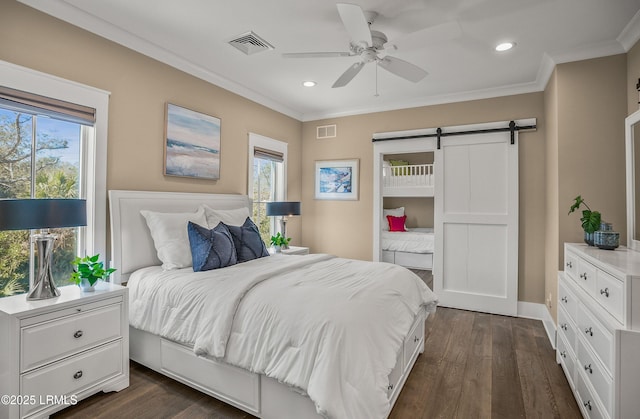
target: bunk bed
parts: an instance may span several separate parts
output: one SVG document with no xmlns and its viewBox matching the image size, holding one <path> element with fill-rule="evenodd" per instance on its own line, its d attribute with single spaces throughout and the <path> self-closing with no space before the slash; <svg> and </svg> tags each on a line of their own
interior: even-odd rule
<svg viewBox="0 0 640 419">
<path fill-rule="evenodd" d="M 383 214 L 381 238 L 382 261 L 397 264 L 405 267 L 414 269 L 431 270 L 433 266 L 434 237 L 433 228 L 414 228 L 397 231 L 389 231 L 389 225 L 386 216 L 404 216 L 404 207 L 384 210 Z M 393 165 L 388 161 L 383 161 L 383 197 L 433 197 L 435 188 L 433 164 L 399 164 Z"/>
</svg>

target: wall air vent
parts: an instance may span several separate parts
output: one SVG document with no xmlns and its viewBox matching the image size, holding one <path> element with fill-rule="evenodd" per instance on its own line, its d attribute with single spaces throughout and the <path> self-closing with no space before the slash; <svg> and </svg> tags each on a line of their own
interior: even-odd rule
<svg viewBox="0 0 640 419">
<path fill-rule="evenodd" d="M 260 37 L 252 31 L 242 34 L 227 42 L 232 46 L 236 48 L 241 51 L 247 55 L 251 55 L 259 52 L 268 50 L 272 50 L 275 48 L 265 40 Z"/>
<path fill-rule="evenodd" d="M 333 125 L 317 126 L 317 139 L 321 139 L 334 138 L 337 136 L 337 125 Z"/>
</svg>

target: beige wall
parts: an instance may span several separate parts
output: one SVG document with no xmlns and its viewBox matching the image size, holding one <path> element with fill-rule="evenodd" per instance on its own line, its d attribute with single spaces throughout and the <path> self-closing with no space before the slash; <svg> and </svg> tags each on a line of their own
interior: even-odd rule
<svg viewBox="0 0 640 419">
<path fill-rule="evenodd" d="M 118 189 L 226 193 L 247 193 L 248 133 L 254 132 L 289 143 L 288 198 L 295 201 L 301 198 L 300 162 L 302 124 L 298 121 L 166 65 L 13 1 L 1 0 L 2 6 L 0 17 L 0 59 L 111 92 L 109 107 L 108 146 L 108 189 Z M 164 111 L 166 102 L 172 103 L 221 118 L 221 167 L 220 180 L 213 181 L 163 176 Z M 295 242 L 300 242 L 300 221 L 294 217 L 288 225 L 288 232 Z"/>
<path fill-rule="evenodd" d="M 373 133 L 378 132 L 447 126 L 534 117 L 538 119 L 538 131 L 520 134 L 520 197 L 519 300 L 542 303 L 544 299 L 544 214 L 545 207 L 544 168 L 544 107 L 542 92 L 490 99 L 432 106 L 307 122 L 303 123 L 303 159 L 302 170 L 304 211 L 303 220 L 303 243 L 316 252 L 330 252 L 341 256 L 367 260 L 372 260 L 373 147 L 371 141 Z M 314 160 L 360 158 L 360 196 L 358 201 L 314 201 Z M 316 125 L 338 124 L 338 137 L 334 139 L 315 140 Z"/>
<path fill-rule="evenodd" d="M 559 233 L 558 189 L 558 100 L 557 71 L 554 70 L 544 92 L 545 118 L 546 125 L 545 130 L 545 171 L 546 175 L 545 184 L 546 188 L 545 226 L 545 302 L 553 317 L 556 318 L 557 312 L 556 304 L 557 298 L 557 275 L 559 263 L 559 250 L 561 246 L 558 241 Z"/>
<path fill-rule="evenodd" d="M 583 235 L 578 212 L 567 215 L 574 197 L 581 194 L 592 210 L 600 211 L 604 220 L 613 223 L 614 229 L 621 233 L 621 243 L 626 243 L 625 161 L 624 138 L 624 119 L 628 111 L 627 78 L 627 57 L 623 54 L 614 56 L 557 65 L 545 91 L 546 139 L 547 144 L 546 157 L 546 194 L 547 200 L 545 281 L 546 295 L 552 294 L 552 301 L 556 302 L 557 271 L 563 269 L 563 243 L 568 242 L 583 242 Z M 551 313 L 556 316 L 556 310 L 552 302 Z"/>
</svg>

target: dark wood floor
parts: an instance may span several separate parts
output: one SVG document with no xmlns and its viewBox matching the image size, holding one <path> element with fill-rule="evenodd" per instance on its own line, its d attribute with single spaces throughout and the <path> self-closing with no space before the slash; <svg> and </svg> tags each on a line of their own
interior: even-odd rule
<svg viewBox="0 0 640 419">
<path fill-rule="evenodd" d="M 533 320 L 500 316 L 443 308 L 438 308 L 436 313 L 427 319 L 425 352 L 419 357 L 391 414 L 392 419 L 471 418 L 555 418 L 568 419 L 581 417 L 577 406 L 560 366 L 555 363 L 555 356 L 541 322 Z M 52 416 L 56 418 L 185 418 L 251 418 L 252 416 L 132 362 L 130 387 L 118 393 L 98 394 Z"/>
</svg>

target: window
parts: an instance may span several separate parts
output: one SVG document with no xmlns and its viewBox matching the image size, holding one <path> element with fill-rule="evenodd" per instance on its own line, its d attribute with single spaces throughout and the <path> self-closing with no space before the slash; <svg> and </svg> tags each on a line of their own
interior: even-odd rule
<svg viewBox="0 0 640 419">
<path fill-rule="evenodd" d="M 54 249 L 52 273 L 57 286 L 67 285 L 71 268 L 70 261 L 77 255 L 105 253 L 106 197 L 106 124 L 108 104 L 108 93 L 0 61 L 0 79 L 4 85 L 0 87 L 0 198 L 87 198 L 87 227 L 52 230 L 58 237 Z M 30 238 L 31 231 L 0 231 L 0 297 L 28 291 L 35 273 L 36 257 Z"/>
<path fill-rule="evenodd" d="M 259 229 L 262 238 L 267 244 L 274 233 L 279 230 L 279 225 L 273 217 L 266 217 L 266 203 L 269 202 L 286 200 L 286 170 L 287 144 L 283 142 L 254 134 L 250 134 L 249 141 L 249 180 L 248 193 L 253 201 L 253 212 L 252 217 Z"/>
</svg>

